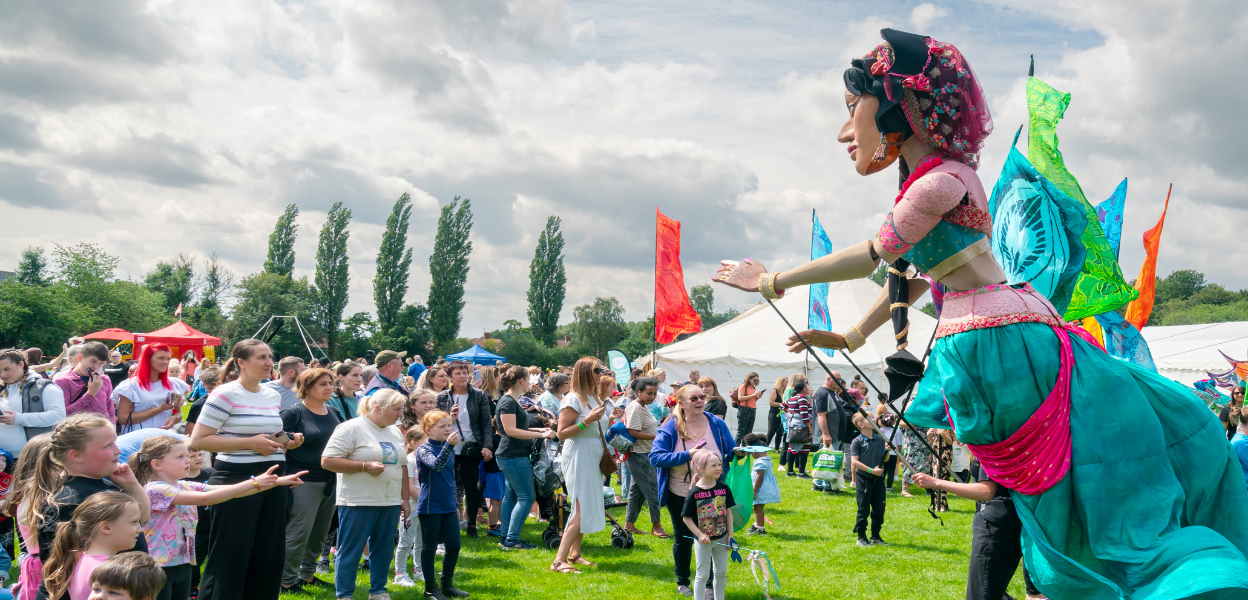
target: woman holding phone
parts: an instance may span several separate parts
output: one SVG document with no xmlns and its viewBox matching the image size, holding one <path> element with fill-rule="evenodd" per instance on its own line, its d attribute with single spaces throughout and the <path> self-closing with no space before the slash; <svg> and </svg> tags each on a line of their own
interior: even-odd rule
<svg viewBox="0 0 1248 600">
<path fill-rule="evenodd" d="M 185 382 L 169 377 L 171 349 L 163 343 L 145 345 L 142 349 L 135 375 L 122 382 L 114 392 L 117 408 L 117 421 L 122 433 L 144 428 L 169 428 L 170 415 L 181 407 L 187 387 Z"/>
</svg>

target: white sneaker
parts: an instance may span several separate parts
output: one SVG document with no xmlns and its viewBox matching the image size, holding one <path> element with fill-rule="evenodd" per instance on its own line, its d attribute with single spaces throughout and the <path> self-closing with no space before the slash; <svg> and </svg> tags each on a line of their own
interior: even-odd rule
<svg viewBox="0 0 1248 600">
<path fill-rule="evenodd" d="M 415 568 L 410 578 L 414 581 L 414 585 L 418 585 L 423 583 L 424 579 L 423 571 L 419 568 Z"/>
<path fill-rule="evenodd" d="M 445 554 L 445 547 L 443 544 L 439 544 L 436 550 L 435 551 L 435 555 L 438 556 L 444 556 Z"/>
<path fill-rule="evenodd" d="M 368 600 L 391 600 L 390 595 L 386 592 L 380 592 L 382 593 L 369 594 Z"/>
<path fill-rule="evenodd" d="M 397 573 L 393 580 L 393 585 L 404 587 L 413 587 L 416 585 L 412 578 L 404 573 Z"/>
</svg>

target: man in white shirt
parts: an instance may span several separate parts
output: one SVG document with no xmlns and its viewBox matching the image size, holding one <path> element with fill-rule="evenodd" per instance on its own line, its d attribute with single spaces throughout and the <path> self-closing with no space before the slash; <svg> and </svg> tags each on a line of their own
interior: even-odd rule
<svg viewBox="0 0 1248 600">
<path fill-rule="evenodd" d="M 0 351 L 0 384 L 4 385 L 0 396 L 0 447 L 16 457 L 29 438 L 51 430 L 55 424 L 65 418 L 64 394 L 60 387 L 30 371 L 22 351 L 14 349 Z"/>
</svg>

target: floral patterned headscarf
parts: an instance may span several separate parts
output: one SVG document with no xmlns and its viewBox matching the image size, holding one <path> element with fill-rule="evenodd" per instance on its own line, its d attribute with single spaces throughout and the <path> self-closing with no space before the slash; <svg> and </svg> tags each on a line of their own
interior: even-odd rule
<svg viewBox="0 0 1248 600">
<path fill-rule="evenodd" d="M 942 155 L 975 168 L 978 164 L 978 155 L 988 134 L 992 132 L 992 120 L 983 92 L 967 61 L 955 46 L 928 37 L 884 28 L 881 33 L 886 42 L 877 46 L 863 58 L 852 60 L 850 69 L 845 72 L 845 81 L 851 93 L 873 95 L 880 99 L 880 111 L 876 116 L 882 132 L 898 129 L 895 109 L 899 109 L 911 133 L 930 145 Z"/>
</svg>

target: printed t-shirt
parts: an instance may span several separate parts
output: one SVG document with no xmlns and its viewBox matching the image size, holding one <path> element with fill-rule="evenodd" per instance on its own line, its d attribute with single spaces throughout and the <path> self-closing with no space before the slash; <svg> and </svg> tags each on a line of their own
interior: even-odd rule
<svg viewBox="0 0 1248 600">
<path fill-rule="evenodd" d="M 728 534 L 729 511 L 735 504 L 731 491 L 722 483 L 718 483 L 710 488 L 705 488 L 695 485 L 691 488 L 683 507 L 682 516 L 692 519 L 703 533 L 713 539 L 718 539 Z"/>
</svg>

